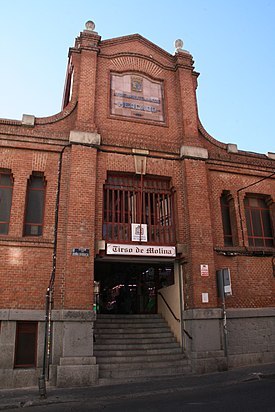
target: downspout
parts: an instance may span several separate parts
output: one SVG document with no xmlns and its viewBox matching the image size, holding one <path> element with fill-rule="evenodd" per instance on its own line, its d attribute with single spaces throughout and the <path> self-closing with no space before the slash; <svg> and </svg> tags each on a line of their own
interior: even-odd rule
<svg viewBox="0 0 275 412">
<path fill-rule="evenodd" d="M 184 334 L 185 324 L 183 318 L 183 308 L 184 304 L 183 299 L 183 267 L 181 263 L 180 262 L 178 266 L 179 268 L 179 282 L 180 302 L 180 317 L 181 337 L 182 351 L 185 352 L 186 352 L 187 348 L 186 341 L 185 332 Z"/>
<path fill-rule="evenodd" d="M 46 398 L 46 380 L 49 381 L 49 368 L 51 348 L 51 336 L 52 330 L 51 315 L 53 304 L 53 293 L 56 271 L 57 245 L 58 224 L 59 212 L 60 192 L 61 182 L 62 160 L 63 154 L 65 149 L 71 145 L 69 144 L 63 147 L 59 155 L 58 170 L 58 177 L 57 192 L 55 206 L 54 240 L 52 260 L 52 271 L 45 297 L 45 330 L 44 339 L 43 362 L 42 371 L 41 375 L 38 379 L 39 394 L 41 398 Z"/>
</svg>

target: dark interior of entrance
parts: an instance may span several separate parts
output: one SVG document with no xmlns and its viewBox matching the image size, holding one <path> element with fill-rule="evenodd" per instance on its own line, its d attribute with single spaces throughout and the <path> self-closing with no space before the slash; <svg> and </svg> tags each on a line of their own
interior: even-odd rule
<svg viewBox="0 0 275 412">
<path fill-rule="evenodd" d="M 159 289 L 174 283 L 173 265 L 153 264 L 147 264 L 124 262 L 95 262 L 95 300 L 97 313 L 122 314 L 142 314 L 157 313 L 157 293 Z"/>
</svg>

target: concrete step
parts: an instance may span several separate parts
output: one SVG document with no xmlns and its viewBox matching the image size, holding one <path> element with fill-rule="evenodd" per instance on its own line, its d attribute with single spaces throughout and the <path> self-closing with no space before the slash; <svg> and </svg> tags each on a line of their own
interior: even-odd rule
<svg viewBox="0 0 275 412">
<path fill-rule="evenodd" d="M 138 363 L 142 363 L 145 368 L 147 363 L 162 361 L 165 362 L 170 362 L 179 361 L 185 359 L 183 353 L 159 354 L 146 354 L 142 353 L 138 355 L 126 356 L 104 356 L 102 353 L 102 356 L 97 356 L 96 360 L 98 365 L 107 364 L 112 364 L 114 363 L 119 364 L 126 363 L 131 364 Z"/>
<path fill-rule="evenodd" d="M 166 360 L 162 358 L 161 360 L 155 360 L 147 362 L 147 369 L 156 368 L 162 368 L 169 367 L 177 365 L 180 366 L 189 367 L 189 361 L 186 359 L 182 357 L 179 358 L 171 359 Z M 107 363 L 101 363 L 100 366 L 100 370 L 126 370 L 130 368 L 136 369 L 140 368 L 144 368 L 144 362 L 140 361 L 139 362 L 135 362 Z"/>
<path fill-rule="evenodd" d="M 131 321 L 132 322 L 139 321 L 150 322 L 154 321 L 158 321 L 162 322 L 163 318 L 159 315 L 143 314 L 145 315 L 134 315 L 130 314 L 124 315 L 117 314 L 119 315 L 105 315 L 97 314 L 96 321 L 109 322 L 109 323 L 114 322 L 127 322 Z"/>
<path fill-rule="evenodd" d="M 99 384 L 134 382 L 162 376 L 171 376 L 190 373 L 190 366 L 174 336 L 170 330 L 167 324 L 160 315 L 99 315 L 95 324 L 95 336 L 94 351 L 99 367 Z"/>
<path fill-rule="evenodd" d="M 125 322 L 121 323 L 109 322 L 111 323 L 104 322 L 100 322 L 95 325 L 96 329 L 108 329 L 113 330 L 118 328 L 119 329 L 125 329 L 123 328 L 132 329 L 138 329 L 140 328 L 148 330 L 147 329 L 167 328 L 167 325 L 163 322 L 157 322 L 153 323 L 147 322 Z"/>
<path fill-rule="evenodd" d="M 114 370 L 104 370 L 100 369 L 99 374 L 99 378 L 117 378 L 121 379 L 121 378 L 125 379 L 135 377 L 143 377 L 162 376 L 166 375 L 166 376 L 183 374 L 189 372 L 189 367 L 186 365 L 176 365 L 168 367 L 146 368 L 141 368 L 133 369 L 130 364 L 127 370 L 112 369 Z"/>
<path fill-rule="evenodd" d="M 135 335 L 130 338 L 120 338 L 122 337 L 113 338 L 112 336 L 105 338 L 101 335 L 97 335 L 99 336 L 94 336 L 96 337 L 96 341 L 94 345 L 94 347 L 96 347 L 100 345 L 109 344 L 109 341 L 112 346 L 117 345 L 122 343 L 125 344 L 139 344 L 143 345 L 146 344 L 165 344 L 177 342 L 174 336 L 163 337 L 159 335 L 150 338 L 145 335 L 147 337 L 138 337 L 138 343 Z"/>
<path fill-rule="evenodd" d="M 106 352 L 114 350 L 117 351 L 137 350 L 142 351 L 140 350 L 161 349 L 171 349 L 178 348 L 178 344 L 177 342 L 159 343 L 141 343 L 139 340 L 132 343 L 126 343 L 125 344 L 123 340 L 121 341 L 123 342 L 114 344 L 115 343 L 95 343 L 94 347 L 94 351 L 101 351 L 101 350 Z"/>
<path fill-rule="evenodd" d="M 96 357 L 101 356 L 123 356 L 128 357 L 126 356 L 145 355 L 166 354 L 177 353 L 181 353 L 181 349 L 178 345 L 178 347 L 169 348 L 151 349 L 153 348 L 147 349 L 125 350 L 112 350 L 104 351 L 106 350 L 97 349 L 93 352 Z"/>
<path fill-rule="evenodd" d="M 96 330 L 94 335 L 97 342 L 97 339 L 103 339 L 105 340 L 110 339 L 111 343 L 114 339 L 144 339 L 148 338 L 149 339 L 153 339 L 172 338 L 173 334 L 169 330 L 163 331 L 158 331 L 154 330 L 154 332 L 149 331 L 147 332 L 137 334 L 132 331 L 129 333 L 121 333 L 115 334 L 104 331 L 105 332 L 100 333 Z"/>
<path fill-rule="evenodd" d="M 121 328 L 122 327 L 127 324 L 132 325 L 140 324 L 146 326 L 150 326 L 157 325 L 155 326 L 161 325 L 165 325 L 166 327 L 166 324 L 164 320 L 160 318 L 148 319 L 140 319 L 135 318 L 131 319 L 131 321 L 128 317 L 127 319 L 97 319 L 95 323 L 96 327 L 100 327 L 101 325 L 105 325 L 109 327 L 116 327 L 116 325 L 121 325 Z"/>
<path fill-rule="evenodd" d="M 165 325 L 160 327 L 148 325 L 149 326 L 139 325 L 139 327 L 137 327 L 132 325 L 128 325 L 123 327 L 119 326 L 110 328 L 106 327 L 107 328 L 96 327 L 96 335 L 102 334 L 103 333 L 107 333 L 115 335 L 124 334 L 126 333 L 131 334 L 144 334 L 149 332 L 154 333 L 165 333 L 169 331 Z"/>
</svg>

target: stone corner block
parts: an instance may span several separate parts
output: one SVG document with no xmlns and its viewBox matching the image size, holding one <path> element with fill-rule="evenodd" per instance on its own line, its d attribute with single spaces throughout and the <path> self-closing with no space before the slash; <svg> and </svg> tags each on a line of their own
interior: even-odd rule
<svg viewBox="0 0 275 412">
<path fill-rule="evenodd" d="M 187 244 L 177 243 L 176 246 L 177 253 L 180 254 L 187 255 L 188 251 L 188 247 Z"/>
<path fill-rule="evenodd" d="M 22 125 L 29 126 L 34 126 L 35 122 L 35 116 L 26 114 L 23 114 L 22 117 Z"/>
<path fill-rule="evenodd" d="M 83 132 L 79 131 L 71 131 L 70 134 L 69 139 L 70 143 L 86 144 L 91 145 L 99 146 L 101 143 L 101 138 L 100 134 L 96 133 Z"/>
<path fill-rule="evenodd" d="M 231 143 L 227 144 L 227 152 L 230 153 L 238 153 L 238 148 L 237 144 L 229 144 Z"/>
<path fill-rule="evenodd" d="M 190 158 L 202 159 L 204 160 L 208 159 L 208 150 L 204 148 L 191 146 L 181 146 L 180 151 L 180 156 L 181 158 L 185 157 Z"/>
<path fill-rule="evenodd" d="M 58 321 L 62 322 L 66 321 L 66 322 L 70 321 L 75 322 L 81 321 L 82 322 L 90 322 L 95 320 L 96 318 L 96 314 L 91 310 L 76 310 L 64 309 L 62 310 L 53 310 L 52 313 L 52 320 L 54 321 Z"/>
</svg>

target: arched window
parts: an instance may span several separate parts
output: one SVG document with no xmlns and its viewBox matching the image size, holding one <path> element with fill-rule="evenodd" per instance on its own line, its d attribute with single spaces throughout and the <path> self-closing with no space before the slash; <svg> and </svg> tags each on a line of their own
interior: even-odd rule
<svg viewBox="0 0 275 412">
<path fill-rule="evenodd" d="M 4 235 L 8 234 L 9 229 L 10 215 L 12 199 L 13 181 L 12 174 L 8 171 L 0 171 L 0 235 Z"/>
<path fill-rule="evenodd" d="M 45 180 L 43 174 L 35 174 L 34 172 L 28 181 L 27 189 L 26 206 L 25 218 L 24 231 L 24 236 L 41 236 L 43 231 L 44 206 L 45 200 L 45 193 L 46 185 Z"/>
<path fill-rule="evenodd" d="M 223 228 L 224 240 L 224 245 L 227 246 L 233 246 L 233 242 L 232 221 L 232 200 L 228 191 L 223 191 L 223 192 L 220 199 L 221 211 Z"/>
<path fill-rule="evenodd" d="M 248 242 L 250 246 L 259 247 L 273 247 L 274 242 L 271 219 L 269 206 L 268 206 L 266 201 L 266 197 L 254 195 L 247 195 L 244 201 L 246 221 L 248 237 Z"/>
</svg>

